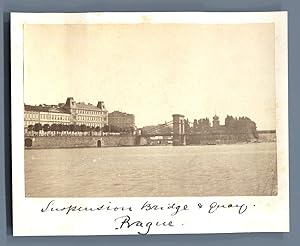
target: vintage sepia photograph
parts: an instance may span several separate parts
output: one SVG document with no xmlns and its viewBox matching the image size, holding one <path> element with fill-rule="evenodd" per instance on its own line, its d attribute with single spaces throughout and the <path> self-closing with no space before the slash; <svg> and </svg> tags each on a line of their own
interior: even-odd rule
<svg viewBox="0 0 300 246">
<path fill-rule="evenodd" d="M 287 12 L 241 13 L 206 13 L 202 12 L 178 13 L 133 12 L 128 13 L 13 13 L 11 22 L 12 86 L 12 171 L 14 236 L 65 235 L 123 235 L 264 232 L 289 232 L 288 102 L 287 31 Z"/>
<path fill-rule="evenodd" d="M 24 25 L 24 117 L 25 187 L 26 197 L 98 197 L 223 196 L 277 196 L 276 113 L 274 50 L 275 36 L 274 23 L 242 24 L 143 24 L 55 25 Z"/>
</svg>

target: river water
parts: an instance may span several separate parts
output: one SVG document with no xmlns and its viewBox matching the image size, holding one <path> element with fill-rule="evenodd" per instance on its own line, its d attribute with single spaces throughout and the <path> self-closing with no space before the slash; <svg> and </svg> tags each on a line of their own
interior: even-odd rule
<svg viewBox="0 0 300 246">
<path fill-rule="evenodd" d="M 91 197 L 114 196 L 209 196 L 277 195 L 276 143 L 258 143 L 252 144 L 216 145 L 202 146 L 158 146 L 136 147 L 94 148 L 52 149 L 37 149 L 25 150 L 25 180 L 26 196 L 33 197 Z"/>
</svg>

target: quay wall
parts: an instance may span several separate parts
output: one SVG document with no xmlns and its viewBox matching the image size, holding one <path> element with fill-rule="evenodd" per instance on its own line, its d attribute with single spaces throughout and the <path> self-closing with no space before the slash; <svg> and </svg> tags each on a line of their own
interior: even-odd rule
<svg viewBox="0 0 300 246">
<path fill-rule="evenodd" d="M 257 131 L 257 134 L 211 134 L 207 133 L 201 134 L 196 135 L 186 136 L 186 141 L 187 145 L 200 145 L 221 144 L 230 144 L 256 142 L 276 142 L 276 132 L 273 130 L 267 130 L 265 131 Z"/>
<path fill-rule="evenodd" d="M 259 132 L 258 133 L 258 137 L 259 135 L 258 141 L 261 142 L 276 142 L 276 132 L 274 131 L 261 131 Z"/>
<path fill-rule="evenodd" d="M 25 137 L 25 148 L 74 148 L 79 147 L 112 147 L 133 146 L 137 146 L 150 145 L 151 141 L 149 137 L 138 136 L 130 135 L 126 136 L 122 136 L 118 135 L 119 136 L 31 136 Z M 241 139 L 226 137 L 219 137 L 219 138 L 203 136 L 196 136 L 192 137 L 188 136 L 187 139 L 187 145 L 193 145 L 226 144 L 232 144 L 240 142 L 246 142 L 246 139 Z M 258 142 L 276 142 L 276 133 L 268 131 L 262 131 L 258 133 Z"/>
<path fill-rule="evenodd" d="M 200 145 L 221 144 L 231 144 L 249 142 L 255 142 L 256 138 L 254 134 L 250 133 L 249 135 L 248 133 L 242 134 L 232 134 L 228 133 L 224 134 L 225 133 L 220 134 L 214 133 L 203 133 L 201 134 L 194 135 L 188 136 L 186 137 L 186 141 L 187 145 Z"/>
<path fill-rule="evenodd" d="M 131 136 L 73 136 L 43 136 L 25 137 L 25 147 L 28 148 L 66 148 L 87 147 L 118 147 L 125 146 L 144 145 L 147 143 L 143 138 L 135 136 L 130 135 Z"/>
</svg>

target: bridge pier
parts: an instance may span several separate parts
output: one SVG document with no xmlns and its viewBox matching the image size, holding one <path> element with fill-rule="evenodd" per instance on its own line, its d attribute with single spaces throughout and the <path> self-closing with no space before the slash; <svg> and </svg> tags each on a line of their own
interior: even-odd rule
<svg viewBox="0 0 300 246">
<path fill-rule="evenodd" d="M 176 114 L 174 114 L 172 115 L 173 119 L 173 145 L 176 146 L 186 145 L 185 124 L 184 126 L 184 115 Z"/>
</svg>

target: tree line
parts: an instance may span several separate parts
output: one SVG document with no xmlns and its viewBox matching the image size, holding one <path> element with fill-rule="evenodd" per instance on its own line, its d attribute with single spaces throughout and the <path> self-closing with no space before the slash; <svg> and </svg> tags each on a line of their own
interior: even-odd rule
<svg viewBox="0 0 300 246">
<path fill-rule="evenodd" d="M 88 133 L 91 135 L 94 133 L 99 134 L 100 132 L 111 133 L 120 133 L 133 134 L 135 129 L 132 127 L 128 127 L 122 128 L 117 126 L 107 125 L 106 125 L 102 127 L 97 126 L 97 127 L 88 126 L 84 124 L 79 125 L 75 124 L 66 125 L 62 124 L 46 124 L 42 125 L 41 123 L 37 123 L 34 125 L 29 125 L 27 128 L 27 133 L 31 133 L 35 132 L 39 135 L 41 131 L 46 134 L 53 133 L 56 135 L 61 135 L 62 133 L 67 134 L 76 134 L 81 132 L 82 133 Z"/>
</svg>

